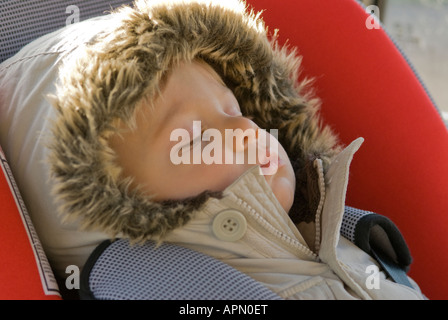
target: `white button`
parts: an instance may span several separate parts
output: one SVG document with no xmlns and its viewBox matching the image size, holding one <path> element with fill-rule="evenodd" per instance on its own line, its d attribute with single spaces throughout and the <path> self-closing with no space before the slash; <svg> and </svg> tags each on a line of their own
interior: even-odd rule
<svg viewBox="0 0 448 320">
<path fill-rule="evenodd" d="M 236 241 L 242 238 L 246 231 L 247 227 L 247 223 L 245 217 L 241 213 L 236 210 L 230 209 L 218 213 L 213 222 L 212 228 L 213 232 L 218 239 L 225 241 Z"/>
</svg>

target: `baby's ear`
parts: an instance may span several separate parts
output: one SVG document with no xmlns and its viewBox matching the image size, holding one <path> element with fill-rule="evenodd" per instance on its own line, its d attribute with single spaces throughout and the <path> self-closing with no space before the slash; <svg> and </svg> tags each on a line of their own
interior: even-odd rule
<svg viewBox="0 0 448 320">
<path fill-rule="evenodd" d="M 308 223 L 314 221 L 315 217 L 322 195 L 320 191 L 318 170 L 314 164 L 317 157 L 310 157 L 301 167 L 297 168 L 293 165 L 295 171 L 296 181 L 296 187 L 293 205 L 288 214 L 295 224 L 302 222 Z"/>
</svg>

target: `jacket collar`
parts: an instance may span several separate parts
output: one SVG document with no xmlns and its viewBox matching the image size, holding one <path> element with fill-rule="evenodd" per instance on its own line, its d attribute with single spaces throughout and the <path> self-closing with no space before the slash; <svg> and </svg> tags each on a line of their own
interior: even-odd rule
<svg viewBox="0 0 448 320">
<path fill-rule="evenodd" d="M 325 176 L 326 183 L 325 196 L 322 213 L 322 231 L 321 246 L 319 252 L 320 258 L 324 261 L 328 260 L 336 254 L 336 247 L 340 238 L 340 230 L 345 207 L 345 202 L 349 176 L 349 168 L 354 155 L 358 150 L 364 141 L 363 137 L 355 140 L 340 153 L 337 156 L 331 164 Z"/>
</svg>

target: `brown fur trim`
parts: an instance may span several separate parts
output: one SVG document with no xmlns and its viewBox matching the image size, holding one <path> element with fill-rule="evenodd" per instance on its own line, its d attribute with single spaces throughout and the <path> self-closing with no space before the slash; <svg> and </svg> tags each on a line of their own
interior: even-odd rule
<svg viewBox="0 0 448 320">
<path fill-rule="evenodd" d="M 320 192 L 319 183 L 319 177 L 313 163 L 315 159 L 309 159 L 303 167 L 299 162 L 293 163 L 293 168 L 295 168 L 296 180 L 296 190 L 293 204 L 289 214 L 294 223 L 297 224 L 301 222 L 309 223 L 310 222 L 315 221 L 315 216 L 322 196 Z"/>
</svg>

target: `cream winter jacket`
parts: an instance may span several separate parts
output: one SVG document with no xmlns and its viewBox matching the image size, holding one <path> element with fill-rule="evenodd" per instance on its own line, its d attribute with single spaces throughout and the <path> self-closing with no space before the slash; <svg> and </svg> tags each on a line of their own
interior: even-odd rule
<svg viewBox="0 0 448 320">
<path fill-rule="evenodd" d="M 262 283 L 285 299 L 425 299 L 417 286 L 411 279 L 415 289 L 388 280 L 383 272 L 377 275 L 373 275 L 368 266 L 379 266 L 375 260 L 348 240 L 339 235 L 344 208 L 350 162 L 354 154 L 362 143 L 364 139 L 357 139 L 337 156 L 324 177 L 320 160 L 315 162 L 320 178 L 320 186 L 324 193 L 316 215 L 315 224 L 311 223 L 303 234 L 304 228 L 297 228 L 277 201 L 265 179 L 259 172 L 258 167 L 253 167 L 225 190 L 223 199 L 209 199 L 202 210 L 188 223 L 183 227 L 175 230 L 167 237 L 166 241 L 190 248 L 214 257 L 232 266 Z M 376 286 L 371 284 L 374 276 L 378 277 Z M 325 188 L 324 179 L 329 183 Z"/>
</svg>

